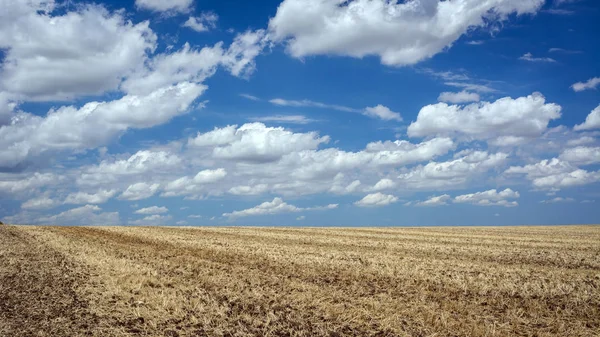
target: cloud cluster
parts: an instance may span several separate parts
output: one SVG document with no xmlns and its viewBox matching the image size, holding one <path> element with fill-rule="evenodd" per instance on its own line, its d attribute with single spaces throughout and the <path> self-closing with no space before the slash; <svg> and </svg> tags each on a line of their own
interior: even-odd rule
<svg viewBox="0 0 600 337">
<path fill-rule="evenodd" d="M 311 55 L 340 55 L 360 58 L 370 55 L 380 56 L 382 64 L 397 66 L 410 65 L 431 57 L 449 47 L 467 31 L 487 26 L 492 22 L 502 22 L 512 13 L 520 14 L 536 13 L 545 2 L 541 0 L 462 0 L 458 1 L 414 0 L 402 2 L 379 0 L 357 0 L 343 3 L 333 0 L 285 0 L 279 5 L 276 15 L 269 21 L 269 29 L 274 40 L 285 42 L 288 53 L 299 58 Z"/>
</svg>

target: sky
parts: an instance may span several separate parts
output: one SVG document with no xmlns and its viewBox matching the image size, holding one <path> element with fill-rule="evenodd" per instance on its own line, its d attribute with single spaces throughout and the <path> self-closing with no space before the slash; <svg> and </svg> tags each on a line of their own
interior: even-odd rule
<svg viewBox="0 0 600 337">
<path fill-rule="evenodd" d="M 567 224 L 600 222 L 600 179 L 600 3 L 594 0 L 294 0 L 272 1 L 145 0 L 106 1 L 0 0 L 0 220 L 6 223 L 69 225 L 383 226 Z"/>
</svg>

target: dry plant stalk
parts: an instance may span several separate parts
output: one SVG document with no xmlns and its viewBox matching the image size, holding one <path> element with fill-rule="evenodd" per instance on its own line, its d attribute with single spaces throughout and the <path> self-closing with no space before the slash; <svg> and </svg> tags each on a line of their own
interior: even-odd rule
<svg viewBox="0 0 600 337">
<path fill-rule="evenodd" d="M 104 227 L 26 227 L 4 226 L 0 230 L 0 336 L 72 336 L 85 335 L 108 336 L 478 336 L 600 336 L 600 226 L 449 228 L 228 228 Z"/>
</svg>

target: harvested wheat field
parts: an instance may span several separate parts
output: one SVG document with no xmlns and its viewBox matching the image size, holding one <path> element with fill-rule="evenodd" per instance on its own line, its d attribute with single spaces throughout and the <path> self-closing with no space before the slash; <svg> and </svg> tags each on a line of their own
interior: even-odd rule
<svg viewBox="0 0 600 337">
<path fill-rule="evenodd" d="M 1 226 L 0 231 L 0 336 L 419 336 L 600 336 L 600 226 L 471 228 L 243 228 L 39 227 Z"/>
</svg>

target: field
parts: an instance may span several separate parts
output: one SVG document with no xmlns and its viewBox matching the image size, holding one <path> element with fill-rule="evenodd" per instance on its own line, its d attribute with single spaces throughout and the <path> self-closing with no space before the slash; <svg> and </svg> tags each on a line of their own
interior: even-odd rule
<svg viewBox="0 0 600 337">
<path fill-rule="evenodd" d="M 378 336 L 600 336 L 600 226 L 472 228 L 226 228 L 54 227 L 0 226 L 0 336 Z"/>
</svg>

